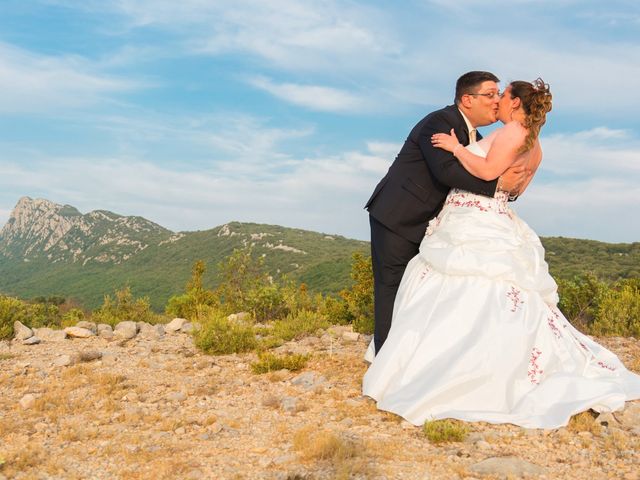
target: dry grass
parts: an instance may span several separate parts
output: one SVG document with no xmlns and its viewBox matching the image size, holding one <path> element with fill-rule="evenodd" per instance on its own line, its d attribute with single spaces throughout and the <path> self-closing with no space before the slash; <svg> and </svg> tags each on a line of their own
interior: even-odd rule
<svg viewBox="0 0 640 480">
<path fill-rule="evenodd" d="M 354 477 L 367 478 L 374 474 L 367 461 L 372 457 L 371 452 L 366 451 L 365 445 L 328 430 L 318 430 L 312 426 L 307 426 L 296 432 L 293 439 L 293 448 L 305 461 L 312 461 L 327 462 L 333 470 L 333 479 L 340 480 L 347 480 Z"/>
<path fill-rule="evenodd" d="M 597 414 L 591 410 L 589 410 L 573 416 L 570 420 L 567 429 L 571 432 L 575 433 L 584 432 L 589 432 L 595 435 L 600 435 L 602 431 L 602 426 L 595 421 Z"/>
<path fill-rule="evenodd" d="M 8 353 L 0 353 L 0 361 L 5 360 L 13 359 L 17 356 L 16 355 Z"/>
<path fill-rule="evenodd" d="M 442 420 L 428 421 L 424 423 L 423 432 L 430 442 L 436 444 L 452 442 L 460 442 L 465 439 L 469 432 L 469 427 L 463 422 L 457 420 L 447 419 Z"/>
</svg>

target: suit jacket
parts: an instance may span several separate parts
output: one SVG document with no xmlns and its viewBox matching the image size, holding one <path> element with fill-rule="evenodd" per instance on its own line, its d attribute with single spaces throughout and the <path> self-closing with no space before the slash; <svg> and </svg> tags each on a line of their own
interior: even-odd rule
<svg viewBox="0 0 640 480">
<path fill-rule="evenodd" d="M 404 238 L 415 243 L 420 243 L 424 235 L 428 222 L 438 214 L 450 189 L 457 188 L 487 196 L 494 196 L 498 180 L 484 181 L 468 173 L 451 153 L 432 146 L 431 137 L 433 133 L 449 133 L 453 127 L 459 141 L 464 145 L 469 144 L 469 133 L 463 117 L 456 105 L 451 105 L 427 115 L 413 128 L 385 177 L 379 182 L 365 207 L 373 217 L 392 231 Z"/>
</svg>

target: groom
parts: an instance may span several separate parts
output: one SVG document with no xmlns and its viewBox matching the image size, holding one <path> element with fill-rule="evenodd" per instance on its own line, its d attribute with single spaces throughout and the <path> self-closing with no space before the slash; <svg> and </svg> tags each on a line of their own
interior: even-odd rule
<svg viewBox="0 0 640 480">
<path fill-rule="evenodd" d="M 457 188 L 487 196 L 493 196 L 496 189 L 515 193 L 527 174 L 522 167 L 505 172 L 499 179 L 488 181 L 481 180 L 468 173 L 451 153 L 432 146 L 431 137 L 434 133 L 448 133 L 453 128 L 459 141 L 464 145 L 482 138 L 476 131 L 476 127 L 490 125 L 496 121 L 499 101 L 498 79 L 492 72 L 472 71 L 461 76 L 456 82 L 455 104 L 429 114 L 413 128 L 385 177 L 380 181 L 365 207 L 369 211 L 371 231 L 371 246 L 374 281 L 374 306 L 375 322 L 374 339 L 376 354 L 382 346 L 390 329 L 395 297 L 403 274 L 410 259 L 416 255 L 428 223 L 439 212 L 450 189 Z"/>
</svg>

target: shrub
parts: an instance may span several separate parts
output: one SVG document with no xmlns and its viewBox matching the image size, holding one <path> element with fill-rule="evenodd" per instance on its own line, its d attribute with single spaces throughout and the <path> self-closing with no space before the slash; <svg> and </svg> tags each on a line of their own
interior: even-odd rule
<svg viewBox="0 0 640 480">
<path fill-rule="evenodd" d="M 203 306 L 214 306 L 218 303 L 215 294 L 211 291 L 204 288 L 203 283 L 203 277 L 206 270 L 206 264 L 201 260 L 197 260 L 192 267 L 192 274 L 190 279 L 186 286 L 184 294 L 172 296 L 169 300 L 165 310 L 168 315 L 194 320 L 199 318 Z"/>
<path fill-rule="evenodd" d="M 305 367 L 310 357 L 309 355 L 295 354 L 288 354 L 283 356 L 279 356 L 268 352 L 263 352 L 259 354 L 259 360 L 251 365 L 253 373 L 261 374 L 284 369 L 292 371 L 298 371 Z"/>
<path fill-rule="evenodd" d="M 450 442 L 459 442 L 464 440 L 468 434 L 469 428 L 461 421 L 450 419 L 443 419 L 445 420 L 426 421 L 423 427 L 423 432 L 430 442 L 436 444 Z"/>
<path fill-rule="evenodd" d="M 104 323 L 113 326 L 122 321 L 146 322 L 154 324 L 163 321 L 160 317 L 151 310 L 150 303 L 147 297 L 134 299 L 129 285 L 115 292 L 115 300 L 109 295 L 105 295 L 103 305 L 92 313 L 92 320 L 97 323 Z"/>
<path fill-rule="evenodd" d="M 355 331 L 362 333 L 373 333 L 374 325 L 374 297 L 372 265 L 370 256 L 364 256 L 359 253 L 354 253 L 351 273 L 351 277 L 354 282 L 350 289 L 342 291 L 341 295 L 347 305 L 349 314 Z"/>
<path fill-rule="evenodd" d="M 290 314 L 284 319 L 275 321 L 273 327 L 270 331 L 271 335 L 277 339 L 284 341 L 288 341 L 301 338 L 315 333 L 320 329 L 328 328 L 331 325 L 325 316 L 318 312 L 310 310 L 302 310 L 294 314 Z"/>
<path fill-rule="evenodd" d="M 596 335 L 610 335 L 633 336 L 640 339 L 640 289 L 631 282 L 622 281 L 601 293 L 599 300 L 598 313 L 590 328 L 591 332 Z"/>
<path fill-rule="evenodd" d="M 585 332 L 589 332 L 591 324 L 597 315 L 598 311 L 598 301 L 603 290 L 606 290 L 607 285 L 601 282 L 592 274 L 587 274 L 580 277 L 576 277 L 572 280 L 558 280 L 558 291 L 560 299 L 558 306 L 568 320 L 575 326 Z"/>
<path fill-rule="evenodd" d="M 227 320 L 223 313 L 211 310 L 207 317 L 202 321 L 200 329 L 195 332 L 194 337 L 195 345 L 206 353 L 217 355 L 236 353 L 240 353 L 252 350 L 258 345 L 252 325 L 240 324 Z"/>
<path fill-rule="evenodd" d="M 72 326 L 85 319 L 84 311 L 78 308 L 72 308 L 65 313 L 61 318 L 61 326 Z"/>
<path fill-rule="evenodd" d="M 12 297 L 0 296 L 0 339 L 7 339 L 13 337 L 14 332 L 13 325 L 15 321 L 19 321 L 25 324 L 25 319 L 27 318 L 26 305 L 24 302 Z"/>
</svg>

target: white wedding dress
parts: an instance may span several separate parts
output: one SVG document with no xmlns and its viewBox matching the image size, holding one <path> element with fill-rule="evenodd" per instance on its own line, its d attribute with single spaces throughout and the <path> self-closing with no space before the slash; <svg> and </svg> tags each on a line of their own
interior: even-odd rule
<svg viewBox="0 0 640 480">
<path fill-rule="evenodd" d="M 418 255 L 409 262 L 395 300 L 392 325 L 385 343 L 375 358 L 372 342 L 365 357 L 371 364 L 363 379 L 363 393 L 377 401 L 377 408 L 395 413 L 416 425 L 435 419 L 452 418 L 463 420 L 514 424 L 529 428 L 555 428 L 566 425 L 572 415 L 590 408 L 600 412 L 623 409 L 625 401 L 640 398 L 640 376 L 628 371 L 615 355 L 575 329 L 557 308 L 557 288 L 544 260 L 544 250 L 538 237 L 508 206 L 506 195 L 499 193 L 493 198 L 453 189 L 449 194 L 439 215 L 430 222 Z M 468 147 L 477 155 L 486 156 L 479 144 L 475 143 Z"/>
</svg>

